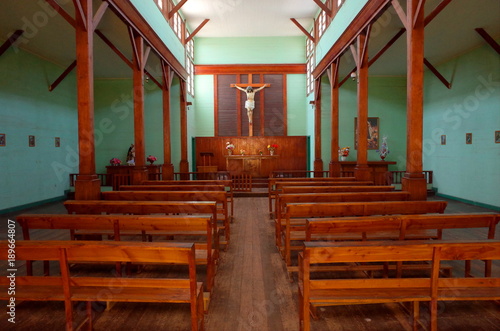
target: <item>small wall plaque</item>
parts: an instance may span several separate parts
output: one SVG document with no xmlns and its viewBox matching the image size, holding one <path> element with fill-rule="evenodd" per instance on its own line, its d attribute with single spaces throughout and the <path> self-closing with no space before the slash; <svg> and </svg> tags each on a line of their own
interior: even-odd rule
<svg viewBox="0 0 500 331">
<path fill-rule="evenodd" d="M 60 147 L 60 137 L 55 137 L 55 147 Z"/>
<path fill-rule="evenodd" d="M 29 135 L 29 147 L 35 147 L 35 136 L 33 135 Z"/>
<path fill-rule="evenodd" d="M 446 135 L 441 135 L 441 145 L 446 145 Z"/>
<path fill-rule="evenodd" d="M 0 147 L 6 146 L 6 135 L 2 133 L 1 135 L 0 133 Z"/>
<path fill-rule="evenodd" d="M 466 144 L 472 144 L 472 133 L 466 133 Z"/>
</svg>

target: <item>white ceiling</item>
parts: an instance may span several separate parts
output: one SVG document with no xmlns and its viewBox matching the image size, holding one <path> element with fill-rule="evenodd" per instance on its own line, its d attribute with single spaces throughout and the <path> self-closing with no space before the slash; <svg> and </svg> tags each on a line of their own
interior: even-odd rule
<svg viewBox="0 0 500 331">
<path fill-rule="evenodd" d="M 200 37 L 242 37 L 265 36 L 295 36 L 304 35 L 289 18 L 295 18 L 308 30 L 312 27 L 314 18 L 319 11 L 319 7 L 311 0 L 188 0 L 181 9 L 182 14 L 187 20 L 188 28 L 192 31 L 206 18 L 210 19 L 209 23 L 196 35 Z M 175 3 L 181 2 L 174 0 Z"/>
<path fill-rule="evenodd" d="M 198 32 L 197 37 L 294 36 L 303 36 L 302 32 L 289 19 L 296 18 L 307 30 L 313 25 L 313 18 L 319 11 L 318 6 L 311 0 L 188 0 L 181 10 L 189 28 L 193 30 L 206 18 L 211 20 Z M 50 11 L 44 0 L 2 0 L 0 4 L 0 44 L 17 29 L 25 29 L 24 39 L 17 43 L 18 47 L 35 54 L 59 65 L 63 70 L 75 60 L 75 31 L 61 16 Z M 500 37 L 500 0 L 453 0 L 425 29 L 425 56 L 433 65 L 438 65 L 470 50 L 486 43 L 473 29 L 482 27 L 498 41 Z M 104 78 L 131 77 L 131 69 L 96 35 L 94 44 L 95 50 L 95 76 Z M 406 75 L 406 33 L 401 38 L 374 64 L 370 68 L 370 75 Z M 392 6 L 373 26 L 369 44 L 369 56 L 372 57 L 403 27 Z M 108 9 L 98 27 L 127 57 L 131 60 L 131 47 L 125 24 Z M 342 56 L 340 74 L 345 76 L 354 66 L 351 54 L 347 53 Z M 57 0 L 70 15 L 74 15 L 73 2 L 69 0 Z M 443 0 L 426 0 L 425 13 L 427 15 Z M 150 55 L 147 68 L 152 71 L 159 66 L 157 57 Z M 103 0 L 93 0 L 95 11 L 102 4 Z M 403 6 L 407 1 L 398 0 Z"/>
</svg>

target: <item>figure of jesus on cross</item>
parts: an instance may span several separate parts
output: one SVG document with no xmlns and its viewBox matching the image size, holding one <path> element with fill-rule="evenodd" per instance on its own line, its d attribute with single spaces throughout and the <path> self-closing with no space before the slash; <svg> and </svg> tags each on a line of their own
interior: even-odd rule
<svg viewBox="0 0 500 331">
<path fill-rule="evenodd" d="M 254 90 L 252 86 L 248 86 L 244 89 L 235 84 L 234 87 L 246 93 L 247 96 L 247 100 L 245 102 L 245 108 L 246 108 L 249 121 L 249 123 L 252 123 L 253 111 L 255 107 L 255 102 L 254 97 L 255 99 L 255 93 L 263 89 L 269 85 L 265 84 L 258 88 Z"/>
</svg>

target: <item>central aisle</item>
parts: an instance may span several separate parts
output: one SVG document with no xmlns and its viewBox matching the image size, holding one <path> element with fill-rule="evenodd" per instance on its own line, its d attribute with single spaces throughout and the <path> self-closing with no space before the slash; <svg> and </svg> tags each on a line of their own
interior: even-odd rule
<svg viewBox="0 0 500 331">
<path fill-rule="evenodd" d="M 232 331 L 247 330 L 291 331 L 298 330 L 298 310 L 296 296 L 295 283 L 291 284 L 288 279 L 283 262 L 274 244 L 274 222 L 269 218 L 267 197 L 249 198 L 235 198 L 234 215 L 234 221 L 231 225 L 231 243 L 227 251 L 222 253 L 215 280 L 215 285 L 209 308 L 209 312 L 206 316 L 206 330 Z"/>
</svg>

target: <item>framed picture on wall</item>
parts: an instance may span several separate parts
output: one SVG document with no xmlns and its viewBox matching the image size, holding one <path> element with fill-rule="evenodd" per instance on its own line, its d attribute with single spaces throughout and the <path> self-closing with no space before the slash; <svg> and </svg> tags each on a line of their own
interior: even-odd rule
<svg viewBox="0 0 500 331">
<path fill-rule="evenodd" d="M 60 147 L 60 137 L 55 137 L 55 147 Z"/>
<path fill-rule="evenodd" d="M 367 126 L 368 131 L 367 136 L 367 146 L 368 150 L 377 150 L 379 147 L 379 118 L 377 117 L 368 117 Z M 358 130 L 357 125 L 357 117 L 355 117 L 354 120 L 355 149 L 357 149 L 358 148 L 357 135 Z"/>
<path fill-rule="evenodd" d="M 33 135 L 29 135 L 29 147 L 35 147 L 35 136 Z"/>
<path fill-rule="evenodd" d="M 466 133 L 466 144 L 472 144 L 472 133 Z"/>
<path fill-rule="evenodd" d="M 0 147 L 6 146 L 6 135 L 2 133 L 1 135 L 0 133 Z"/>
<path fill-rule="evenodd" d="M 500 143 L 500 131 L 495 131 L 495 143 Z"/>
<path fill-rule="evenodd" d="M 446 135 L 441 135 L 441 145 L 446 145 Z"/>
</svg>

